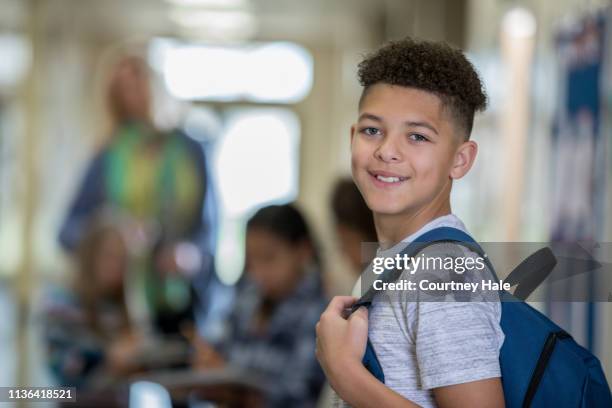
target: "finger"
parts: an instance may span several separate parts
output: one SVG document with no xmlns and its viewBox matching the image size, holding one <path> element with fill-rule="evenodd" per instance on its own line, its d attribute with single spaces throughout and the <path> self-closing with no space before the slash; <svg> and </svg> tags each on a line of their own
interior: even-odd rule
<svg viewBox="0 0 612 408">
<path fill-rule="evenodd" d="M 354 319 L 359 319 L 363 320 L 368 321 L 368 314 L 369 316 L 368 309 L 364 306 L 360 306 L 356 311 L 349 316 L 349 320 Z"/>
<path fill-rule="evenodd" d="M 348 308 L 356 302 L 357 298 L 353 296 L 335 296 L 330 302 L 328 306 L 326 311 L 334 312 L 337 314 L 341 314 L 344 310 L 344 309 Z"/>
<path fill-rule="evenodd" d="M 368 324 L 369 323 L 368 318 L 368 308 L 361 306 L 350 316 L 348 320 L 349 324 L 353 329 L 362 330 L 367 330 Z"/>
</svg>

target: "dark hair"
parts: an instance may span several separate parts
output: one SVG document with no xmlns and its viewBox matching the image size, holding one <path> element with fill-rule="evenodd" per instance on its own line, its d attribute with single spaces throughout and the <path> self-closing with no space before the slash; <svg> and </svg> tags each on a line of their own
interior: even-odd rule
<svg viewBox="0 0 612 408">
<path fill-rule="evenodd" d="M 357 230 L 364 236 L 366 241 L 371 242 L 377 242 L 377 237 L 372 214 L 361 194 L 354 182 L 351 178 L 344 178 L 337 181 L 333 189 L 331 203 L 332 209 L 336 223 L 348 226 Z"/>
<path fill-rule="evenodd" d="M 300 211 L 292 204 L 287 204 L 283 205 L 272 205 L 261 208 L 247 221 L 247 231 L 251 229 L 258 228 L 265 230 L 284 240 L 293 245 L 296 245 L 303 242 L 307 242 L 312 247 L 314 261 L 320 266 L 320 259 L 317 246 L 304 217 Z"/>
<path fill-rule="evenodd" d="M 358 75 L 360 83 L 364 88 L 360 101 L 360 105 L 370 86 L 380 83 L 410 87 L 434 93 L 441 99 L 443 105 L 457 122 L 464 134 L 465 140 L 469 139 L 473 124 L 474 115 L 476 111 L 481 111 L 486 108 L 487 100 L 483 85 L 475 69 L 465 56 L 461 50 L 454 48 L 443 42 L 417 41 L 408 37 L 402 40 L 389 42 L 365 58 L 358 66 Z"/>
</svg>

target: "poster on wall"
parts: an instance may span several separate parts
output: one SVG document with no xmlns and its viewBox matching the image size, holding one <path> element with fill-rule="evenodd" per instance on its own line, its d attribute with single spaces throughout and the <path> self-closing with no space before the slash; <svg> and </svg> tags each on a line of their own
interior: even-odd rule
<svg viewBox="0 0 612 408">
<path fill-rule="evenodd" d="M 606 141 L 603 117 L 603 82 L 604 62 L 610 45 L 606 42 L 606 28 L 609 24 L 608 13 L 602 11 L 585 16 L 558 30 L 555 40 L 558 62 L 558 94 L 552 138 L 553 176 L 551 238 L 552 242 L 578 242 L 582 245 L 594 246 L 603 236 L 605 226 L 606 166 Z M 594 303 L 562 302 L 547 302 L 548 314 L 557 322 L 571 332 L 575 339 L 590 349 L 594 349 L 596 309 Z M 569 282 L 565 287 L 555 287 L 565 293 L 549 293 L 550 299 L 572 299 L 572 291 L 592 291 L 596 282 L 591 279 L 586 282 L 587 287 L 576 287 Z"/>
</svg>

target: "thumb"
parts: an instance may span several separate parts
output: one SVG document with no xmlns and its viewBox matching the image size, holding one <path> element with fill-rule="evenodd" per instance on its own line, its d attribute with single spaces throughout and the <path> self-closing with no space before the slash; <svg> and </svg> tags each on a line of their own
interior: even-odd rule
<svg viewBox="0 0 612 408">
<path fill-rule="evenodd" d="M 365 306 L 360 306 L 355 312 L 350 315 L 348 320 L 350 326 L 354 328 L 354 330 L 360 330 L 358 331 L 365 330 L 367 333 L 368 323 L 368 310 Z"/>
</svg>

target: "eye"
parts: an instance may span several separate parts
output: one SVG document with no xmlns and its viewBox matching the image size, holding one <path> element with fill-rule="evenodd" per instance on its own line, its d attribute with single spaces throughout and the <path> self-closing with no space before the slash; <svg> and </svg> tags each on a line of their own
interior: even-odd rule
<svg viewBox="0 0 612 408">
<path fill-rule="evenodd" d="M 426 137 L 420 134 L 419 134 L 414 133 L 409 135 L 410 140 L 417 142 L 426 142 L 430 140 Z"/>
<path fill-rule="evenodd" d="M 366 127 L 361 129 L 361 133 L 363 133 L 369 136 L 381 135 L 381 131 L 378 128 L 372 127 Z"/>
</svg>

